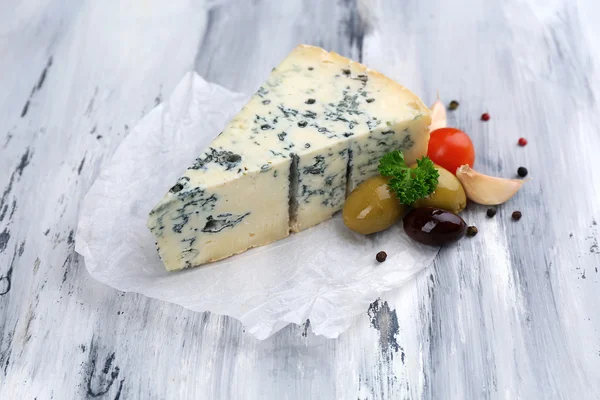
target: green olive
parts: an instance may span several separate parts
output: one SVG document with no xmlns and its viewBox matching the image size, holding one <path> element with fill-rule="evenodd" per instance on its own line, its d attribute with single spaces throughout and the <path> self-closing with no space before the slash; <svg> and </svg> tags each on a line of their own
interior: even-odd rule
<svg viewBox="0 0 600 400">
<path fill-rule="evenodd" d="M 436 165 L 435 167 L 439 173 L 439 177 L 438 184 L 434 192 L 426 198 L 418 200 L 412 205 L 416 208 L 427 207 L 437 208 L 449 211 L 456 214 L 465 209 L 467 200 L 465 192 L 461 184 L 458 180 L 455 175 L 442 167 Z"/>
<path fill-rule="evenodd" d="M 378 175 L 367 180 L 362 183 L 352 191 L 346 200 L 343 211 L 343 217 L 345 225 L 350 229 L 354 231 L 365 235 L 385 230 L 401 219 L 406 211 L 407 207 L 399 203 L 398 199 L 394 193 L 390 193 L 387 186 L 389 179 Z"/>
</svg>

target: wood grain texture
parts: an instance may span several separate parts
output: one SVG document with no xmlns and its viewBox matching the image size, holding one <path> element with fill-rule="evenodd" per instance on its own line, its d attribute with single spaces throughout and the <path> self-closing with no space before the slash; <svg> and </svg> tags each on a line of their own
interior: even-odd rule
<svg viewBox="0 0 600 400">
<path fill-rule="evenodd" d="M 599 7 L 596 1 L 456 0 L 393 1 L 247 0 L 202 3 L 189 0 L 83 1 L 71 6 L 56 0 L 24 1 L 0 4 L 0 250 L 0 398 L 77 399 L 261 399 L 265 398 L 456 399 L 594 399 L 600 392 L 599 278 L 600 258 L 600 159 L 599 110 L 600 80 Z M 251 93 L 290 49 L 301 42 L 318 45 L 356 59 L 395 78 L 431 102 L 437 89 L 444 100 L 459 99 L 461 108 L 450 114 L 450 123 L 470 133 L 477 150 L 476 168 L 487 173 L 511 177 L 522 164 L 530 170 L 531 182 L 492 219 L 485 218 L 485 207 L 470 206 L 464 217 L 479 228 L 479 235 L 442 251 L 433 266 L 407 286 L 373 303 L 348 331 L 335 341 L 313 336 L 305 326 L 290 326 L 262 343 L 247 335 L 239 322 L 213 314 L 192 313 L 177 306 L 114 290 L 91 280 L 74 249 L 73 234 L 82 197 L 131 126 L 164 97 L 190 68 L 229 89 Z M 512 211 L 518 209 L 525 215 L 517 224 L 509 219 Z M 515 145 L 520 135 L 531 143 L 523 149 Z M 483 111 L 492 114 L 488 124 L 478 120 Z"/>
</svg>

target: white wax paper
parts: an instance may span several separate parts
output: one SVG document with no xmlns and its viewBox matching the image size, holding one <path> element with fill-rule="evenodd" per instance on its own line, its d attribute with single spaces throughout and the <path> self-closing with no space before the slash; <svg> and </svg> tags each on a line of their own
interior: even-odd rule
<svg viewBox="0 0 600 400">
<path fill-rule="evenodd" d="M 258 248 L 203 267 L 176 272 L 166 272 L 155 249 L 154 238 L 145 225 L 148 213 L 185 170 L 245 103 L 249 96 L 231 92 L 217 85 L 208 83 L 194 73 L 189 73 L 182 80 L 168 100 L 154 109 L 140 121 L 123 141 L 110 162 L 100 174 L 83 201 L 76 239 L 76 251 L 84 256 L 87 269 L 94 278 L 119 290 L 135 292 L 173 303 L 198 312 L 207 311 L 230 316 L 241 321 L 248 332 L 263 340 L 290 323 L 303 324 L 308 318 L 314 333 L 334 338 L 348 328 L 357 315 L 366 311 L 370 303 L 382 293 L 401 286 L 433 261 L 439 249 L 420 245 L 406 237 L 400 223 L 385 232 L 367 237 L 356 234 L 345 228 L 339 215 L 315 227 L 270 245 Z M 381 264 L 375 261 L 375 253 L 384 249 L 388 255 L 387 261 Z"/>
</svg>

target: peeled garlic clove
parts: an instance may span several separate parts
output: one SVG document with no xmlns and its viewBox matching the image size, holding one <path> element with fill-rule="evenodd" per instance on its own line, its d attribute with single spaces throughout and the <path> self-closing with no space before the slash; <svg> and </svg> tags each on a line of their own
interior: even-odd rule
<svg viewBox="0 0 600 400">
<path fill-rule="evenodd" d="M 461 183 L 469 199 L 479 204 L 486 205 L 498 205 L 504 203 L 514 196 L 524 183 L 524 180 L 519 180 L 500 178 L 488 176 L 477 172 L 473 170 L 467 165 L 463 165 L 456 170 L 456 176 Z"/>
<path fill-rule="evenodd" d="M 430 131 L 441 128 L 447 127 L 447 122 L 446 109 L 445 105 L 441 102 L 439 98 L 439 93 L 438 98 L 431 108 L 431 115 L 432 121 L 430 125 Z"/>
</svg>

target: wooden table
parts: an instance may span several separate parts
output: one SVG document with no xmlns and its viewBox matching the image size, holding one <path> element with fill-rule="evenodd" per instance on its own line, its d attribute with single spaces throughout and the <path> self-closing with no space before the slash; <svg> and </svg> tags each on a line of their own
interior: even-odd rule
<svg viewBox="0 0 600 400">
<path fill-rule="evenodd" d="M 0 6 L 0 399 L 406 399 L 597 399 L 600 395 L 600 155 L 600 49 L 597 1 L 477 0 L 378 0 L 116 1 L 9 1 Z M 476 169 L 498 176 L 514 176 L 519 165 L 529 168 L 530 183 L 491 220 L 485 216 L 485 207 L 471 206 L 464 217 L 479 228 L 478 236 L 441 251 L 434 264 L 407 286 L 376 301 L 337 341 L 314 336 L 306 326 L 290 326 L 266 341 L 258 341 L 244 332 L 240 323 L 220 315 L 193 313 L 174 305 L 111 289 L 91 279 L 80 256 L 74 252 L 74 236 L 81 199 L 132 126 L 172 90 L 185 72 L 193 69 L 209 80 L 233 90 L 252 93 L 273 67 L 298 43 L 316 44 L 359 60 L 405 84 L 430 104 L 439 90 L 443 100 L 457 99 L 461 106 L 450 114 L 450 123 L 469 132 L 477 148 Z M 509 216 L 515 209 L 523 212 L 522 220 L 514 223 Z M 521 135 L 530 143 L 522 149 L 516 143 Z M 479 121 L 483 111 L 491 114 L 489 123 Z"/>
</svg>

